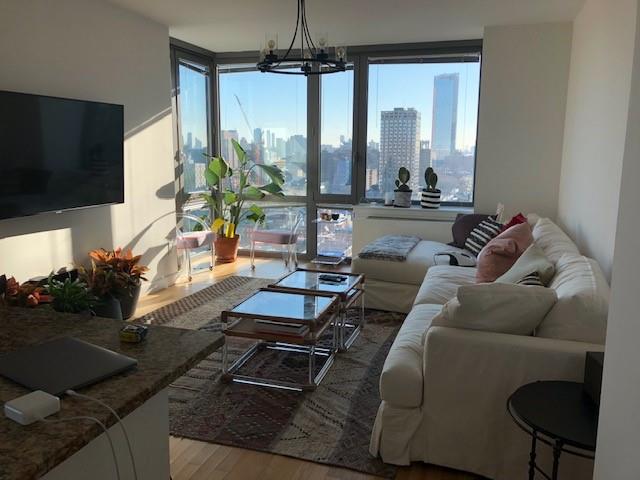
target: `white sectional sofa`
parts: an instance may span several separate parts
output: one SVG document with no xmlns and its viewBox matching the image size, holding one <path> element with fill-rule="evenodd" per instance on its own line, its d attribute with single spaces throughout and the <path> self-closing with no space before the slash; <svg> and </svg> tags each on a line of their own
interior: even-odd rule
<svg viewBox="0 0 640 480">
<path fill-rule="evenodd" d="M 413 461 L 422 461 L 475 473 L 497 480 L 512 480 L 526 476 L 530 438 L 517 427 L 506 411 L 507 399 L 519 386 L 537 380 L 561 380 L 582 381 L 586 351 L 604 351 L 609 288 L 598 264 L 580 255 L 576 245 L 549 219 L 539 219 L 533 226 L 533 235 L 536 243 L 556 266 L 556 274 L 550 285 L 557 292 L 558 300 L 537 330 L 537 336 L 521 336 L 445 327 L 430 327 L 431 319 L 440 312 L 442 305 L 455 296 L 458 286 L 475 283 L 475 269 L 449 266 L 429 266 L 429 259 L 435 246 L 426 241 L 418 245 L 419 250 L 407 260 L 405 268 L 355 261 L 355 269 L 366 274 L 377 273 L 377 284 L 384 284 L 386 279 L 397 285 L 389 290 L 389 299 L 377 302 L 385 308 L 398 304 L 398 290 L 424 272 L 422 281 L 408 290 L 414 295 L 413 304 L 387 357 L 380 379 L 381 402 L 371 438 L 370 453 L 391 464 L 406 465 Z M 592 462 L 564 455 L 561 462 L 561 478 L 590 478 Z M 543 462 L 546 452 L 539 448 Z M 367 277 L 368 289 L 372 279 Z"/>
</svg>

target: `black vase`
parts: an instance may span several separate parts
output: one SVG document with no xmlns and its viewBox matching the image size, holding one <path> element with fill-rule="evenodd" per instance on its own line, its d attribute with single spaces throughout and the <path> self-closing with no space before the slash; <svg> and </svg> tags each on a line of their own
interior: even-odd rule
<svg viewBox="0 0 640 480">
<path fill-rule="evenodd" d="M 115 295 L 120 303 L 121 312 L 123 320 L 128 320 L 134 315 L 137 305 L 141 290 L 141 283 L 139 283 L 135 286 L 130 288 L 130 289 L 119 292 Z"/>
<path fill-rule="evenodd" d="M 101 298 L 97 304 L 93 307 L 93 311 L 96 316 L 115 319 L 118 320 L 123 320 L 123 315 L 122 313 L 120 300 L 109 294 L 107 297 Z"/>
</svg>

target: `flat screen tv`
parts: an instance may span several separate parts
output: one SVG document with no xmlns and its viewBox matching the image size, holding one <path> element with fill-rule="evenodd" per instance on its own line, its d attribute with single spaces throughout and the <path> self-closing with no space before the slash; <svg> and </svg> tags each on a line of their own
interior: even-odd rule
<svg viewBox="0 0 640 480">
<path fill-rule="evenodd" d="M 124 131 L 123 106 L 119 105 L 11 92 L 0 91 L 0 219 L 32 215 L 42 213 L 124 202 L 124 172 L 123 163 Z"/>
</svg>

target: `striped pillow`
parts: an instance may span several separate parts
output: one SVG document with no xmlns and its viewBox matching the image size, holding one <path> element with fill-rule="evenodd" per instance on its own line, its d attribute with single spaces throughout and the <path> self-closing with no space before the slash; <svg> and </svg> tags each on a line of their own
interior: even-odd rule
<svg viewBox="0 0 640 480">
<path fill-rule="evenodd" d="M 489 219 L 484 220 L 476 227 L 472 230 L 465 242 L 465 248 L 476 256 L 477 256 L 487 243 L 501 233 L 503 224 L 490 218 Z"/>
<path fill-rule="evenodd" d="M 526 286 L 539 286 L 544 287 L 539 274 L 537 271 L 535 271 L 523 277 L 523 278 L 516 282 L 516 284 Z"/>
</svg>

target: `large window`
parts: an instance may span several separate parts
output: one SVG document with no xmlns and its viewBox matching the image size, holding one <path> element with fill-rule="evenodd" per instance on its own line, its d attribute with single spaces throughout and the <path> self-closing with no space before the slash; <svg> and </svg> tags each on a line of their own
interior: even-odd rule
<svg viewBox="0 0 640 480">
<path fill-rule="evenodd" d="M 178 106 L 182 163 L 183 167 L 183 186 L 185 193 L 189 194 L 205 190 L 206 186 L 204 174 L 208 159 L 202 153 L 210 153 L 210 142 L 211 130 L 209 121 L 210 113 L 209 70 L 207 66 L 198 64 L 192 61 L 181 59 L 178 62 L 178 79 L 179 85 Z"/>
<path fill-rule="evenodd" d="M 251 65 L 218 65 L 220 113 L 220 154 L 233 164 L 235 157 L 231 143 L 232 138 L 238 141 L 257 163 L 272 164 L 278 165 L 285 173 L 285 195 L 306 196 L 307 179 L 307 85 L 303 76 L 265 74 L 255 70 L 255 64 Z"/>
<path fill-rule="evenodd" d="M 376 59 L 370 60 L 368 82 L 368 110 L 367 155 L 365 183 L 366 198 L 378 199 L 395 189 L 394 181 L 401 166 L 408 168 L 411 174 L 410 185 L 415 200 L 419 199 L 421 189 L 425 187 L 424 171 L 429 167 L 434 168 L 439 178 L 437 187 L 442 190 L 442 202 L 469 204 L 473 203 L 473 195 L 480 66 L 479 62 L 463 61 L 453 62 L 437 58 L 425 58 L 412 60 Z"/>
<path fill-rule="evenodd" d="M 352 222 L 351 205 L 363 201 L 379 201 L 394 190 L 398 169 L 403 166 L 410 170 L 414 204 L 419 200 L 421 190 L 425 187 L 424 172 L 430 166 L 437 172 L 444 205 L 473 205 L 474 195 L 475 155 L 482 41 L 469 41 L 398 45 L 376 45 L 349 48 L 349 63 L 345 72 L 314 76 L 278 75 L 256 71 L 257 54 L 198 52 L 189 57 L 184 44 L 174 44 L 175 84 L 179 90 L 178 113 L 181 168 L 177 169 L 190 208 L 203 208 L 197 201 L 199 192 L 206 188 L 203 172 L 206 165 L 205 151 L 221 155 L 233 165 L 238 162 L 231 141 L 238 140 L 255 162 L 279 166 L 285 173 L 285 199 L 264 198 L 268 221 L 266 228 L 286 230 L 287 211 L 302 212 L 305 217 L 299 232 L 298 251 L 312 255 L 350 255 Z M 239 225 L 242 247 L 247 247 L 252 224 Z M 257 172 L 253 182 L 269 182 Z M 263 251 L 273 248 L 261 245 Z"/>
<path fill-rule="evenodd" d="M 321 195 L 351 195 L 352 185 L 353 103 L 353 87 L 354 79 L 352 66 L 349 71 L 322 76 L 320 85 L 321 91 L 320 168 L 319 188 Z"/>
</svg>

